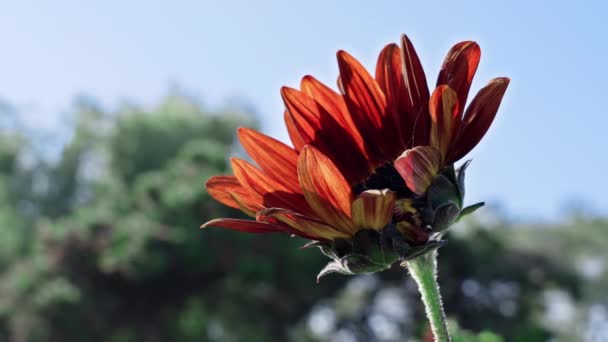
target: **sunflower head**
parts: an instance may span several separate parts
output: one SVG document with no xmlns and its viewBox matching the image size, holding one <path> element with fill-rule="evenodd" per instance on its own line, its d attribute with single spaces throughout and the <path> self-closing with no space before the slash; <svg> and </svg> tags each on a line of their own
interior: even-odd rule
<svg viewBox="0 0 608 342">
<path fill-rule="evenodd" d="M 419 59 L 409 39 L 403 35 L 401 45 L 389 44 L 380 53 L 375 76 L 370 75 L 357 60 L 343 50 L 338 52 L 339 75 L 338 93 L 310 76 L 303 78 L 299 89 L 284 87 L 281 92 L 286 108 L 284 118 L 293 147 L 250 129 L 242 128 L 237 131 L 241 144 L 258 166 L 234 157 L 231 162 L 235 176 L 215 176 L 207 181 L 208 194 L 224 204 L 241 210 L 255 220 L 217 219 L 205 223 L 203 227 L 213 226 L 253 233 L 282 232 L 312 240 L 306 247 L 316 247 L 333 260 L 320 272 L 319 277 L 332 272 L 351 274 L 375 272 L 386 269 L 399 260 L 406 261 L 442 246 L 444 233 L 458 219 L 483 205 L 463 206 L 465 172 L 469 161 L 456 170 L 454 163 L 463 157 L 481 140 L 494 118 L 509 81 L 505 78 L 494 79 L 476 95 L 465 110 L 465 105 L 471 83 L 479 61 L 480 51 L 476 42 L 464 42 L 457 44 L 449 51 L 441 69 L 435 89 L 431 94 Z"/>
</svg>

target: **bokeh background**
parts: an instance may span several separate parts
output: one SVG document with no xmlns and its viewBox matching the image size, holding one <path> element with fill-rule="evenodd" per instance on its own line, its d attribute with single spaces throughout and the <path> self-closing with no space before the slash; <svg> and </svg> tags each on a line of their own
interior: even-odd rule
<svg viewBox="0 0 608 342">
<path fill-rule="evenodd" d="M 605 180 L 608 117 L 604 103 L 608 76 L 606 2 L 511 1 L 507 2 L 312 1 L 300 2 L 264 1 L 128 1 L 23 1 L 0 4 L 0 269 L 0 341 L 22 342 L 39 341 L 396 341 L 422 339 L 429 332 L 413 282 L 400 267 L 380 274 L 354 277 L 330 276 L 317 285 L 314 277 L 326 260 L 314 250 L 301 250 L 304 241 L 286 236 L 256 236 L 211 229 L 199 231 L 200 224 L 214 217 L 240 217 L 237 212 L 213 202 L 202 186 L 210 175 L 229 173 L 228 156 L 244 155 L 234 136 L 238 126 L 254 127 L 286 141 L 279 87 L 297 85 L 301 76 L 311 74 L 333 86 L 337 75 L 336 50 L 346 49 L 372 70 L 381 47 L 407 32 L 417 49 L 431 83 L 449 47 L 460 40 L 475 40 L 482 46 L 482 59 L 472 90 L 476 91 L 494 76 L 509 76 L 512 80 L 494 125 L 482 143 L 468 156 L 474 160 L 469 170 L 467 202 L 487 201 L 488 205 L 454 228 L 441 252 L 439 277 L 447 312 L 462 341 L 526 341 L 608 341 L 608 186 Z"/>
</svg>

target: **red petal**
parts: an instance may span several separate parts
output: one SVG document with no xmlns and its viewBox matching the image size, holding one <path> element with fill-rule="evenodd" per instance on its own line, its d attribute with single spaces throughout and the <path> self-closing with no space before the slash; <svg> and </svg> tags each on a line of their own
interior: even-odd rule
<svg viewBox="0 0 608 342">
<path fill-rule="evenodd" d="M 256 205 L 261 206 L 261 197 L 257 198 L 251 194 L 248 190 L 244 188 L 234 176 L 212 176 L 206 183 L 206 188 L 210 196 L 225 205 L 238 209 L 240 208 L 239 204 L 235 202 L 229 193 L 233 193 L 244 199 L 243 202 L 248 202 L 247 208 Z"/>
<path fill-rule="evenodd" d="M 379 85 L 386 97 L 387 106 L 393 122 L 398 131 L 400 144 L 394 143 L 395 148 L 393 153 L 399 154 L 405 147 L 411 144 L 413 137 L 412 135 L 414 126 L 415 118 L 417 113 L 413 112 L 409 106 L 403 73 L 401 52 L 399 48 L 396 44 L 388 44 L 381 52 L 378 59 L 376 67 L 376 79 Z"/>
<path fill-rule="evenodd" d="M 263 233 L 286 232 L 284 228 L 277 225 L 266 223 L 247 220 L 222 218 L 209 221 L 202 225 L 201 228 L 218 227 L 238 231 L 252 233 Z"/>
<path fill-rule="evenodd" d="M 460 159 L 476 146 L 483 137 L 489 128 L 495 117 L 503 97 L 509 84 L 510 80 L 504 77 L 494 79 L 487 85 L 479 91 L 468 107 L 463 118 L 463 124 L 458 135 L 455 140 L 453 151 L 455 152 L 449 154 L 448 162 L 453 162 Z"/>
<path fill-rule="evenodd" d="M 307 201 L 313 210 L 321 220 L 338 229 L 344 232 L 348 232 L 353 231 L 354 227 L 350 217 L 351 210 L 352 194 L 350 186 L 338 169 L 331 160 L 312 146 L 307 146 L 302 151 L 298 163 L 298 172 L 302 188 Z"/>
<path fill-rule="evenodd" d="M 235 176 L 243 186 L 253 193 L 262 197 L 264 207 L 278 207 L 285 208 L 305 214 L 310 214 L 311 210 L 302 194 L 293 193 L 289 191 L 256 167 L 245 161 L 237 158 L 232 158 L 231 163 Z"/>
<path fill-rule="evenodd" d="M 302 91 L 310 96 L 329 114 L 333 117 L 336 121 L 352 137 L 361 153 L 365 156 L 365 145 L 362 137 L 355 125 L 344 100 L 343 96 L 335 92 L 331 89 L 308 74 L 301 80 L 301 87 Z"/>
<path fill-rule="evenodd" d="M 350 182 L 356 182 L 368 176 L 369 167 L 367 159 L 358 148 L 352 134 L 343 127 L 321 106 L 310 96 L 292 88 L 282 87 L 282 95 L 288 111 L 286 120 L 305 144 L 313 145 L 334 159 L 339 167 L 347 177 Z"/>
<path fill-rule="evenodd" d="M 444 85 L 448 85 L 458 93 L 459 106 L 459 112 L 462 113 L 465 106 L 471 84 L 479 63 L 481 51 L 477 43 L 470 41 L 464 41 L 453 46 L 448 53 L 441 68 L 437 82 L 437 86 Z"/>
<path fill-rule="evenodd" d="M 414 139 L 411 145 L 414 146 L 428 144 L 430 137 L 430 117 L 428 111 L 428 104 L 430 95 L 425 74 L 418 56 L 410 40 L 406 35 L 402 35 L 401 48 L 403 63 L 403 72 L 405 83 L 405 87 L 407 91 L 404 97 L 407 101 L 408 112 L 412 112 L 414 117 Z"/>
<path fill-rule="evenodd" d="M 441 156 L 437 150 L 430 146 L 419 146 L 406 151 L 395 161 L 394 165 L 397 171 L 405 181 L 408 188 L 418 195 L 423 195 L 426 191 L 439 171 L 441 166 Z"/>
<path fill-rule="evenodd" d="M 458 107 L 459 104 L 456 92 L 446 85 L 443 85 L 436 88 L 431 97 L 429 107 L 432 121 L 431 140 L 431 145 L 439 150 L 444 160 L 450 148 L 454 137 L 458 129 L 460 121 Z"/>
<path fill-rule="evenodd" d="M 298 155 L 295 150 L 279 141 L 251 129 L 243 128 L 239 128 L 236 132 L 241 143 L 247 152 L 260 167 L 263 171 L 288 190 L 295 193 L 301 193 L 297 173 L 297 163 Z"/>
<path fill-rule="evenodd" d="M 387 144 L 393 144 L 394 140 L 390 140 L 392 132 L 389 134 L 389 130 L 394 130 L 394 127 L 385 127 L 389 124 L 386 119 L 387 113 L 385 97 L 377 83 L 358 61 L 345 51 L 339 51 L 337 54 L 340 72 L 340 77 L 345 93 L 344 97 L 354 122 L 365 141 L 367 154 L 377 165 L 381 164 L 391 158 L 390 148 L 387 148 Z"/>
<path fill-rule="evenodd" d="M 278 208 L 269 208 L 259 213 L 256 219 L 259 221 L 266 222 L 276 219 L 277 221 L 287 225 L 292 228 L 294 234 L 307 238 L 315 240 L 332 240 L 338 238 L 349 238 L 351 235 L 344 233 L 329 226 L 319 221 L 309 217 L 301 215 L 289 210 Z"/>
</svg>

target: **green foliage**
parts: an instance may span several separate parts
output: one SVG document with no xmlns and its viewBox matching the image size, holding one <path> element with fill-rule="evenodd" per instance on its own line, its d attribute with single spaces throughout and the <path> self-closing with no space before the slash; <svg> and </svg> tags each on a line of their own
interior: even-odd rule
<svg viewBox="0 0 608 342">
<path fill-rule="evenodd" d="M 455 323 L 450 323 L 449 329 L 451 337 L 453 342 L 502 342 L 505 340 L 503 338 L 489 331 L 483 331 L 477 334 L 467 330 L 462 329 Z"/>
<path fill-rule="evenodd" d="M 306 341 L 322 340 L 306 324 L 315 308 L 322 304 L 335 311 L 335 330 L 349 330 L 360 340 L 376 340 L 370 317 L 377 296 L 387 289 L 399 288 L 410 314 L 399 325 L 403 338 L 424 335 L 426 326 L 418 294 L 404 286 L 404 270 L 398 267 L 383 273 L 366 295 L 352 295 L 358 278 L 330 275 L 315 285 L 315 276 L 328 260 L 315 249 L 299 249 L 306 242 L 286 236 L 256 236 L 215 229 L 199 230 L 200 224 L 215 217 L 242 217 L 240 213 L 213 201 L 204 189 L 204 181 L 213 175 L 229 173 L 227 157 L 240 153 L 234 142 L 236 126 L 255 126 L 252 114 L 231 110 L 209 111 L 192 98 L 174 93 L 153 109 L 126 105 L 110 113 L 89 101 L 79 101 L 73 112 L 73 134 L 56 159 L 37 158 L 35 144 L 14 133 L 0 132 L 0 333 L 0 340 L 20 342 L 55 341 L 256 341 L 283 340 Z M 514 227 L 501 223 L 492 228 L 474 221 L 475 216 L 463 218 L 464 234 L 448 237 L 450 242 L 440 249 L 439 278 L 448 315 L 466 329 L 456 333 L 454 341 L 501 342 L 497 334 L 468 332 L 489 329 L 509 340 L 545 340 L 553 336 L 567 336 L 542 322 L 542 292 L 548 288 L 559 288 L 570 294 L 583 307 L 597 301 L 608 287 L 608 276 L 605 271 L 597 280 L 582 283 L 576 260 L 590 256 L 606 258 L 606 220 L 580 220 L 552 228 Z M 494 288 L 517 290 L 505 298 L 490 296 Z M 478 293 L 462 291 L 471 283 Z M 516 307 L 515 311 L 503 310 L 505 303 Z"/>
</svg>

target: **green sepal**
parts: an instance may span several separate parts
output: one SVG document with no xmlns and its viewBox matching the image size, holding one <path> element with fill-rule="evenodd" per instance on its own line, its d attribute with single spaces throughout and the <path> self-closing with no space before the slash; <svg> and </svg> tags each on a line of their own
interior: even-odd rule
<svg viewBox="0 0 608 342">
<path fill-rule="evenodd" d="M 353 252 L 359 254 L 371 256 L 373 254 L 381 254 L 381 250 L 380 235 L 377 231 L 369 229 L 365 229 L 357 231 L 353 237 Z"/>
<path fill-rule="evenodd" d="M 353 241 L 342 239 L 335 239 L 331 244 L 327 243 L 316 244 L 324 254 L 333 260 L 326 265 L 317 276 L 317 282 L 322 277 L 331 273 L 337 273 L 351 275 L 365 273 L 372 273 L 384 270 L 390 267 L 399 257 L 392 248 L 392 244 L 387 244 L 385 236 L 376 230 L 367 229 L 358 231 L 353 237 Z"/>
<path fill-rule="evenodd" d="M 391 250 L 399 257 L 401 257 L 406 254 L 412 248 L 405 240 L 402 234 L 397 229 L 395 225 L 391 224 L 382 230 L 382 239 L 384 242 L 384 244 L 390 246 Z"/>
<path fill-rule="evenodd" d="M 427 192 L 427 198 L 428 204 L 433 211 L 434 212 L 438 208 L 448 203 L 460 204 L 462 201 L 458 187 L 455 183 L 451 182 L 448 177 L 442 174 L 440 174 L 434 178 Z"/>
<path fill-rule="evenodd" d="M 333 273 L 337 273 L 349 275 L 379 272 L 388 269 L 392 264 L 392 262 L 388 264 L 375 262 L 369 257 L 365 255 L 353 253 L 330 262 L 323 268 L 317 276 L 317 283 L 324 276 Z"/>
<path fill-rule="evenodd" d="M 406 242 L 403 238 L 404 237 L 400 237 L 392 239 L 392 243 L 393 249 L 397 255 L 402 258 L 408 255 L 408 254 L 412 248 L 412 246 Z"/>
<path fill-rule="evenodd" d="M 457 221 L 464 217 L 465 216 L 470 214 L 474 212 L 485 205 L 485 202 L 480 202 L 466 207 L 461 211 L 457 219 Z"/>
<path fill-rule="evenodd" d="M 367 256 L 374 262 L 380 264 L 391 264 L 397 260 L 398 256 L 394 251 L 391 244 L 387 244 L 382 234 L 375 230 L 367 229 L 358 231 L 354 236 L 353 241 L 353 253 Z"/>
<path fill-rule="evenodd" d="M 319 247 L 323 245 L 326 245 L 327 243 L 323 241 L 318 241 L 314 240 L 308 242 L 301 247 L 299 248 L 304 249 L 306 249 L 315 247 Z"/>
<path fill-rule="evenodd" d="M 439 173 L 447 177 L 449 181 L 455 184 L 457 183 L 457 174 L 458 170 L 455 170 L 454 165 L 455 164 L 452 164 L 448 166 L 443 168 Z"/>
<path fill-rule="evenodd" d="M 373 273 L 384 270 L 390 267 L 392 263 L 389 264 L 376 262 L 368 256 L 354 253 L 341 258 L 342 263 L 352 274 Z"/>
<path fill-rule="evenodd" d="M 331 259 L 339 259 L 335 252 L 330 246 L 326 245 L 318 245 L 319 248 L 323 254 Z"/>
<path fill-rule="evenodd" d="M 407 255 L 402 257 L 403 262 L 400 264 L 405 267 L 405 262 L 408 261 L 437 249 L 443 246 L 447 243 L 447 240 L 434 240 L 428 242 L 425 245 L 412 247 L 410 251 Z"/>
<path fill-rule="evenodd" d="M 348 254 L 352 253 L 353 249 L 353 246 L 351 241 L 346 239 L 336 239 L 332 241 L 332 249 L 334 253 L 335 257 L 331 257 L 334 259 L 338 259 Z"/>
<path fill-rule="evenodd" d="M 458 219 L 460 211 L 459 207 L 455 203 L 449 202 L 436 209 L 434 213 L 431 227 L 434 232 L 442 232 L 446 230 Z"/>
<path fill-rule="evenodd" d="M 434 234 L 433 240 L 431 240 L 424 245 L 418 246 L 410 245 L 404 238 L 402 234 L 398 231 L 394 225 L 388 225 L 383 231 L 384 238 L 390 240 L 394 252 L 402 261 L 410 260 L 425 253 L 429 252 L 442 246 L 448 241 L 444 240 L 435 240 L 442 235 L 440 234 Z"/>
<path fill-rule="evenodd" d="M 465 195 L 465 180 L 466 170 L 470 164 L 472 160 L 467 160 L 460 166 L 456 172 L 457 176 L 457 183 L 460 194 L 461 201 L 464 199 Z M 462 206 L 462 201 L 460 204 L 461 208 Z"/>
<path fill-rule="evenodd" d="M 336 273 L 349 275 L 352 274 L 345 270 L 341 263 L 338 261 L 331 261 L 319 272 L 316 278 L 316 282 L 319 283 L 320 279 L 325 276 L 332 273 Z"/>
</svg>

